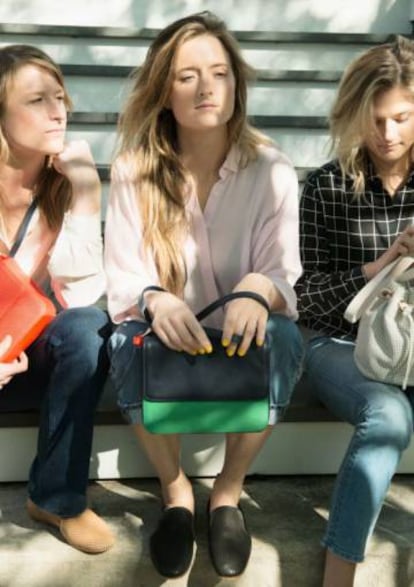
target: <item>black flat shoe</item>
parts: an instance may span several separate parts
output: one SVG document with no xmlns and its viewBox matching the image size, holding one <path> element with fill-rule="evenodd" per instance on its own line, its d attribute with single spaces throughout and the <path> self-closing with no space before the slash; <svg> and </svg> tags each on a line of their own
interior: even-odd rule
<svg viewBox="0 0 414 587">
<path fill-rule="evenodd" d="M 150 553 L 152 561 L 155 567 L 160 574 L 166 577 L 177 577 L 183 575 L 188 569 L 191 563 L 193 554 L 194 536 L 194 519 L 193 515 L 187 508 L 181 507 L 172 507 L 164 510 L 157 528 L 150 539 Z"/>
<path fill-rule="evenodd" d="M 249 559 L 251 551 L 251 538 L 246 528 L 244 517 L 240 507 L 225 506 L 221 506 L 208 513 L 209 520 L 208 527 L 209 550 L 212 563 L 218 575 L 225 577 L 231 577 L 239 575 L 244 571 Z"/>
</svg>

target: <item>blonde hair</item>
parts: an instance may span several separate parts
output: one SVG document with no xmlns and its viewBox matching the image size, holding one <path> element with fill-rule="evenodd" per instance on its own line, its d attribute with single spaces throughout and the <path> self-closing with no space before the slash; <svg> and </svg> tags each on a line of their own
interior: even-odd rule
<svg viewBox="0 0 414 587">
<path fill-rule="evenodd" d="M 8 162 L 13 155 L 10 149 L 7 139 L 3 131 L 3 121 L 7 111 L 8 96 L 14 77 L 22 66 L 31 65 L 44 69 L 52 75 L 62 88 L 64 95 L 64 103 L 69 112 L 72 104 L 64 84 L 63 75 L 58 65 L 43 51 L 33 46 L 18 44 L 0 48 L 0 164 Z M 38 179 L 36 189 L 39 208 L 43 213 L 50 228 L 55 230 L 61 225 L 64 213 L 70 206 L 72 193 L 69 181 L 60 174 L 52 167 L 48 168 L 46 161 Z"/>
<path fill-rule="evenodd" d="M 176 129 L 176 123 L 171 110 L 167 107 L 174 75 L 174 58 L 179 47 L 187 40 L 205 34 L 213 36 L 221 42 L 229 57 L 235 80 L 235 103 L 233 115 L 228 123 L 228 145 L 237 144 L 241 151 L 243 167 L 256 157 L 258 145 L 269 141 L 247 123 L 247 81 L 253 78 L 253 70 L 243 59 L 236 41 L 227 29 L 225 24 L 210 12 L 203 12 L 175 21 L 160 32 L 150 47 L 143 66 L 132 73 L 133 87 L 120 117 L 118 129 L 119 143 L 118 154 L 132 162 L 135 173 L 134 180 L 137 184 L 138 200 L 143 222 L 143 240 L 145 249 L 153 255 L 161 285 L 177 295 L 182 295 L 186 277 L 181 245 L 188 228 L 188 220 L 185 211 L 185 199 L 186 171 L 179 159 Z"/>
<path fill-rule="evenodd" d="M 366 51 L 352 61 L 346 69 L 340 83 L 336 99 L 330 115 L 330 126 L 333 148 L 338 158 L 343 174 L 351 177 L 353 181 L 353 187 L 356 195 L 360 195 L 364 192 L 365 184 L 364 173 L 366 169 L 367 152 L 365 146 L 366 138 L 371 134 L 377 132 L 374 117 L 374 101 L 382 93 L 395 87 L 401 87 L 412 93 L 414 100 L 414 42 L 400 36 L 396 36 L 394 41 L 374 47 Z"/>
</svg>

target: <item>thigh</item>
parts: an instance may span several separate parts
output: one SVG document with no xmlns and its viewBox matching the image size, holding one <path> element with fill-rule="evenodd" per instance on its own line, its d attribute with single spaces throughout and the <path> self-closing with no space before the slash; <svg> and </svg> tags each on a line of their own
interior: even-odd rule
<svg viewBox="0 0 414 587">
<path fill-rule="evenodd" d="M 353 358 L 354 348 L 354 342 L 327 337 L 317 337 L 310 341 L 306 352 L 304 370 L 308 384 L 313 393 L 339 418 L 353 424 L 359 423 L 361 416 L 367 409 L 376 409 L 395 414 L 397 419 L 405 416 L 411 420 L 412 416 L 412 408 L 406 394 L 397 386 L 371 380 L 365 377 L 359 370 Z"/>
<path fill-rule="evenodd" d="M 141 352 L 134 344 L 134 337 L 143 334 L 148 328 L 148 324 L 143 322 L 135 321 L 128 321 L 120 324 L 115 330 L 111 336 L 108 343 L 108 350 L 110 361 L 110 376 L 118 396 L 118 403 L 122 409 L 135 408 L 141 404 L 140 393 L 140 385 L 141 379 L 140 364 Z"/>
</svg>

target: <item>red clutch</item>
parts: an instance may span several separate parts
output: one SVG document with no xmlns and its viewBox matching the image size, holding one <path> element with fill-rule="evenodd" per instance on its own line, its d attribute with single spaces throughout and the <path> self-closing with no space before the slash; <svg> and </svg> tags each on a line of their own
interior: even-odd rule
<svg viewBox="0 0 414 587">
<path fill-rule="evenodd" d="M 0 255 L 0 341 L 7 335 L 12 336 L 12 344 L 4 354 L 0 356 L 0 361 L 9 362 L 18 357 L 39 335 L 42 331 L 53 319 L 56 315 L 56 310 L 53 304 L 29 276 L 24 273 L 12 257 Z"/>
</svg>

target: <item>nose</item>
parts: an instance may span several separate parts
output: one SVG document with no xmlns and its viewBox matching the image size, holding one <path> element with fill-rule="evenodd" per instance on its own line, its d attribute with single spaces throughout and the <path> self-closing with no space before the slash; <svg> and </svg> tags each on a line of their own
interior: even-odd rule
<svg viewBox="0 0 414 587">
<path fill-rule="evenodd" d="M 205 75 L 200 77 L 199 86 L 199 93 L 200 97 L 204 97 L 212 95 L 212 91 L 211 84 L 209 77 L 210 76 Z"/>
<path fill-rule="evenodd" d="M 385 120 L 384 122 L 383 135 L 386 142 L 392 142 L 395 138 L 397 135 L 397 124 L 394 120 L 390 119 L 392 120 Z"/>
<path fill-rule="evenodd" d="M 63 101 L 61 100 L 56 99 L 52 99 L 49 103 L 49 107 L 48 109 L 50 118 L 60 121 L 63 121 L 66 117 L 66 107 Z"/>
</svg>

